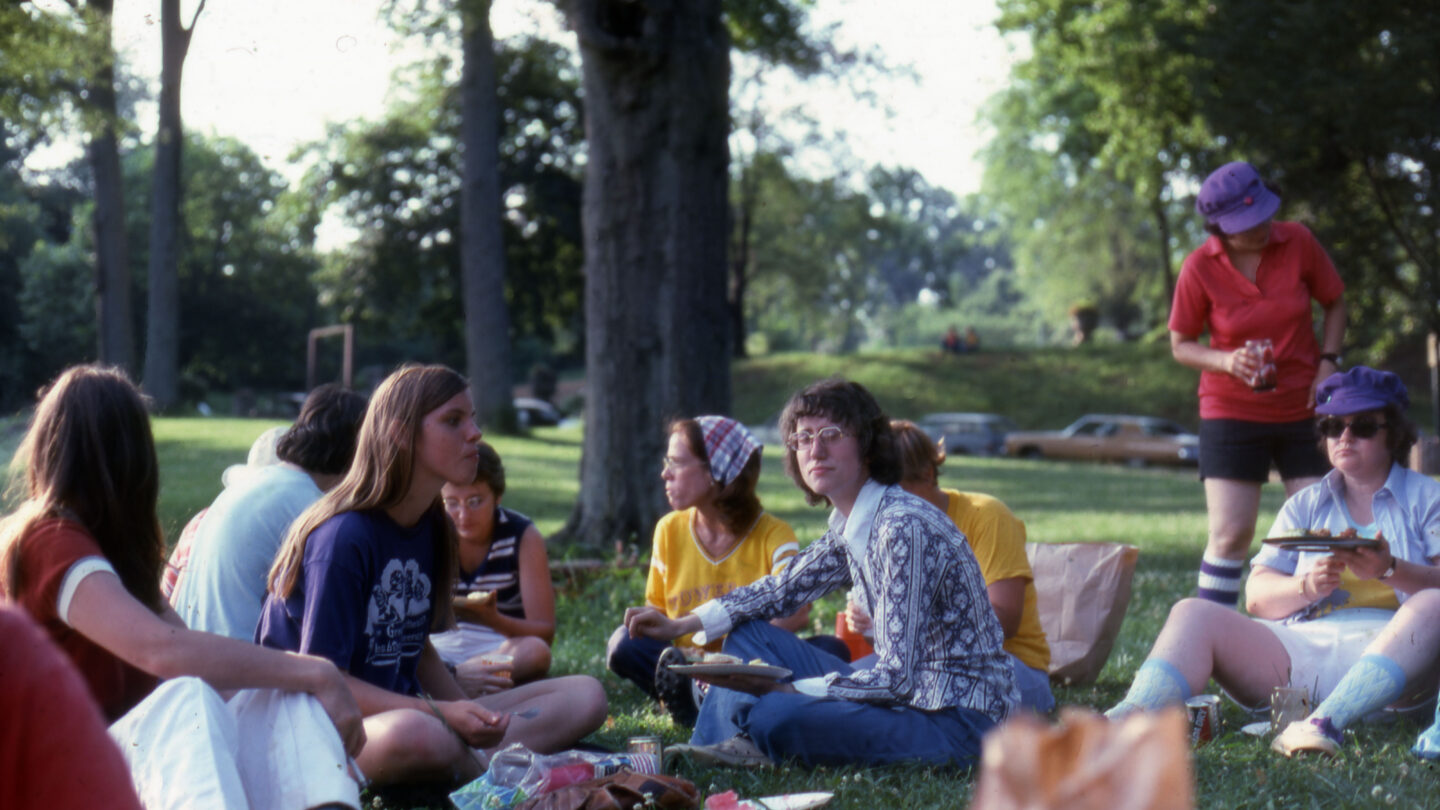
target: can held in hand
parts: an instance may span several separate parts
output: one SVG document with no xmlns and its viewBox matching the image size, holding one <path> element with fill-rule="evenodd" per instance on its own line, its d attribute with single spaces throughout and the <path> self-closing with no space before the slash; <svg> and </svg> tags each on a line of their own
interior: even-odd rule
<svg viewBox="0 0 1440 810">
<path fill-rule="evenodd" d="M 1249 381 L 1252 391 L 1259 392 L 1267 392 L 1273 390 L 1277 383 L 1277 371 L 1274 358 L 1273 340 L 1267 338 L 1247 340 L 1245 346 L 1246 350 L 1257 361 L 1257 368 Z"/>
<path fill-rule="evenodd" d="M 1270 729 L 1272 733 L 1277 733 L 1293 722 L 1303 720 L 1309 716 L 1311 708 L 1308 688 L 1275 687 L 1272 691 L 1270 715 Z"/>
<path fill-rule="evenodd" d="M 1219 716 L 1220 698 L 1216 695 L 1199 695 L 1188 699 L 1185 703 L 1189 716 L 1191 744 L 1197 746 L 1207 743 L 1220 735 L 1220 720 Z"/>
</svg>

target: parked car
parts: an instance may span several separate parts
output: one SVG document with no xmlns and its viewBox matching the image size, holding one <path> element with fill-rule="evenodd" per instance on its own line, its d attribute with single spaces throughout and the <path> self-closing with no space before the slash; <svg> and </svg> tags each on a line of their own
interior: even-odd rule
<svg viewBox="0 0 1440 810">
<path fill-rule="evenodd" d="M 1019 428 L 1011 420 L 998 414 L 957 412 L 953 413 L 934 413 L 926 415 L 917 422 L 918 426 L 938 442 L 943 440 L 946 453 L 952 455 L 998 455 L 1004 453 L 1006 436 Z"/>
<path fill-rule="evenodd" d="M 1120 461 L 1139 466 L 1149 463 L 1179 465 L 1198 464 L 1198 437 L 1177 423 L 1156 417 L 1125 415 L 1092 415 L 1082 417 L 1063 430 L 1038 432 L 1020 431 L 1010 433 L 1005 439 L 1005 450 L 1008 455 L 1030 458 L 1045 458 Z"/>
<path fill-rule="evenodd" d="M 779 422 L 780 412 L 776 411 L 764 423 L 745 425 L 746 429 L 750 431 L 757 441 L 763 445 L 780 447 L 784 445 L 784 441 L 780 434 Z"/>
<path fill-rule="evenodd" d="M 518 424 L 521 428 L 559 425 L 564 418 L 560 411 L 551 403 L 541 399 L 529 397 L 515 397 L 513 403 Z"/>
</svg>

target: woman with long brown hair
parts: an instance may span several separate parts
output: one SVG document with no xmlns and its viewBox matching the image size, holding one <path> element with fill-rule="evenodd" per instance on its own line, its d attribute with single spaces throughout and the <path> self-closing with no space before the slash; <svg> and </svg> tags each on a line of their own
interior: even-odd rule
<svg viewBox="0 0 1440 810">
<path fill-rule="evenodd" d="M 428 633 L 454 625 L 450 595 L 457 573 L 457 542 L 440 497 L 444 484 L 465 484 L 474 479 L 480 438 L 466 379 L 444 366 L 406 366 L 389 376 L 375 392 L 360 431 L 355 458 L 344 480 L 296 520 L 271 571 L 270 590 L 256 635 L 264 645 L 315 654 L 334 662 L 344 673 L 365 717 L 367 743 L 357 758 L 361 769 L 374 783 L 474 778 L 481 770 L 481 757 L 474 751 L 519 741 L 536 752 L 562 749 L 599 726 L 608 708 L 600 683 L 586 676 L 567 676 L 469 700 L 428 640 Z"/>
<path fill-rule="evenodd" d="M 263 649 L 249 643 L 188 629 L 159 594 L 164 542 L 156 516 L 160 474 L 144 400 L 122 371 L 96 366 L 78 366 L 65 371 L 45 390 L 11 468 L 24 501 L 0 525 L 0 590 L 27 610 L 77 666 L 104 713 L 145 806 L 308 808 L 324 804 L 359 805 L 358 784 L 347 772 L 347 751 L 359 752 L 365 733 L 356 703 L 335 665 L 321 659 Z M 241 690 L 227 699 L 220 691 Z"/>
</svg>

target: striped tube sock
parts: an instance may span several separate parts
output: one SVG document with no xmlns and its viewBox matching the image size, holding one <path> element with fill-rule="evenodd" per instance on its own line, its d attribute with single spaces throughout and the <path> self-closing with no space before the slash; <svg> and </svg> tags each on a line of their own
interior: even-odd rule
<svg viewBox="0 0 1440 810">
<path fill-rule="evenodd" d="M 1138 670 L 1124 700 L 1105 713 L 1108 718 L 1119 718 L 1136 711 L 1147 711 L 1174 704 L 1182 703 L 1191 696 L 1191 690 L 1184 676 L 1170 662 L 1157 658 L 1151 658 L 1146 660 Z"/>
<path fill-rule="evenodd" d="M 1397 699 L 1403 691 L 1406 679 L 1403 669 L 1391 658 L 1377 654 L 1365 654 L 1351 667 L 1332 691 L 1310 716 L 1316 719 L 1327 718 L 1336 729 L 1343 729 L 1371 712 L 1382 708 Z"/>
<path fill-rule="evenodd" d="M 1231 560 L 1215 556 L 1207 552 L 1203 557 L 1201 562 L 1196 597 L 1233 607 L 1237 605 L 1245 560 Z"/>
</svg>

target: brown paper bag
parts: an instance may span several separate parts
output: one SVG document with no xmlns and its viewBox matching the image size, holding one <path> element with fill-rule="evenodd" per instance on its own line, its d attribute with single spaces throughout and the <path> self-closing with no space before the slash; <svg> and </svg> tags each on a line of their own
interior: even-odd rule
<svg viewBox="0 0 1440 810">
<path fill-rule="evenodd" d="M 1194 807 L 1194 787 L 1186 712 L 1177 706 L 1153 713 L 1136 713 L 1114 723 L 1091 711 L 1072 707 L 1062 711 L 1060 725 L 1052 726 L 1030 713 L 1019 714 L 985 737 L 976 792 L 970 810 L 1188 810 Z"/>
<path fill-rule="evenodd" d="M 1118 634 L 1131 597 L 1132 578 L 1139 552 L 1136 546 L 1117 543 L 1026 543 L 1026 551 L 1033 571 L 1039 616 L 1051 653 L 1049 672 L 1052 681 L 1073 684 L 1087 684 L 1095 681 L 1106 662 Z"/>
</svg>

